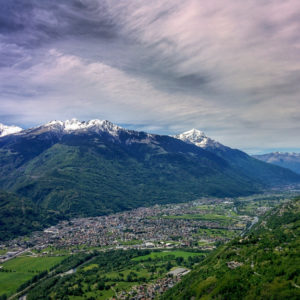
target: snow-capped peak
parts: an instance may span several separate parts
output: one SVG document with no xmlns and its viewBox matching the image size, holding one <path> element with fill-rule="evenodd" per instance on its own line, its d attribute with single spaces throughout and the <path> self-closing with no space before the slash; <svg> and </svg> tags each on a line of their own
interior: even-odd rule
<svg viewBox="0 0 300 300">
<path fill-rule="evenodd" d="M 204 132 L 194 128 L 190 130 L 178 135 L 180 138 L 184 138 L 188 139 L 193 142 L 194 141 L 201 139 L 207 138 Z"/>
<path fill-rule="evenodd" d="M 73 119 L 64 121 L 59 121 L 55 120 L 48 123 L 44 125 L 46 127 L 50 129 L 57 130 L 65 132 L 84 131 L 90 131 L 97 132 L 104 131 L 112 135 L 117 135 L 119 130 L 124 130 L 124 129 L 106 120 L 104 120 L 94 119 L 86 122 L 84 121 L 80 121 L 74 118 Z"/>
<path fill-rule="evenodd" d="M 193 129 L 177 135 L 174 136 L 174 137 L 181 140 L 185 142 L 192 143 L 199 147 L 203 148 L 207 148 L 209 147 L 213 148 L 222 147 L 223 145 L 206 136 L 204 132 L 197 129 Z"/>
<path fill-rule="evenodd" d="M 23 130 L 21 127 L 16 126 L 12 125 L 14 126 L 8 126 L 1 123 L 0 124 L 0 137 L 7 136 L 5 135 L 13 134 L 19 132 Z"/>
</svg>

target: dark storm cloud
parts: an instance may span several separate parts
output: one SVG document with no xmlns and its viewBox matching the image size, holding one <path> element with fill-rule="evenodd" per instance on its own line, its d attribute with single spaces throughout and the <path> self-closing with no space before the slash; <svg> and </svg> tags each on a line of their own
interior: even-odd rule
<svg viewBox="0 0 300 300">
<path fill-rule="evenodd" d="M 30 48 L 33 48 L 47 42 L 58 39 L 62 39 L 72 35 L 80 37 L 81 35 L 107 39 L 113 38 L 116 33 L 113 22 L 107 18 L 105 5 L 94 1 L 38 1 L 31 0 L 27 1 L 17 0 L 11 1 L 2 1 L 0 13 L 0 33 L 3 34 L 6 41 L 13 41 L 13 43 Z"/>
</svg>

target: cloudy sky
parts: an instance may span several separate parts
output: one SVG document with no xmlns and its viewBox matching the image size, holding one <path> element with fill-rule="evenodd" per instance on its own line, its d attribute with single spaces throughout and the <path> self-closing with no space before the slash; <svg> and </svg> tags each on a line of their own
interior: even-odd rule
<svg viewBox="0 0 300 300">
<path fill-rule="evenodd" d="M 87 120 L 95 118 L 106 119 L 125 127 L 164 134 L 174 134 L 193 128 L 201 129 L 211 137 L 227 145 L 254 152 L 275 149 L 300 149 L 300 0 L 212 0 L 208 1 L 190 0 L 127 1 L 111 0 L 0 0 L 0 123 L 15 124 L 25 128 L 57 119 L 65 120 L 75 117 L 81 120 Z"/>
</svg>

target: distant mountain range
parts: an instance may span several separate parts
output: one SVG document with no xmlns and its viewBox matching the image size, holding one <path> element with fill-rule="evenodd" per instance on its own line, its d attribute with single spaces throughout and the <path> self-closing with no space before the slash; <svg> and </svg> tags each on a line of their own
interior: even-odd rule
<svg viewBox="0 0 300 300">
<path fill-rule="evenodd" d="M 218 142 L 206 136 L 203 132 L 196 129 L 191 130 L 175 136 L 174 137 L 188 143 L 193 144 L 206 150 L 225 160 L 231 168 L 241 175 L 246 178 L 250 178 L 253 180 L 258 180 L 258 181 L 268 185 L 279 185 L 284 183 L 283 179 L 286 173 L 282 168 L 278 168 L 274 169 L 272 165 L 268 164 L 263 164 L 258 160 L 248 155 L 244 152 L 237 149 L 233 149 Z M 287 184 L 289 180 L 285 182 Z"/>
<path fill-rule="evenodd" d="M 269 153 L 260 155 L 253 155 L 254 158 L 273 164 L 289 169 L 299 174 L 300 174 L 300 153 L 291 153 L 275 152 L 271 152 L 273 153 Z"/>
<path fill-rule="evenodd" d="M 238 150 L 232 149 L 208 138 L 201 132 L 193 130 L 174 137 L 152 134 L 124 129 L 108 121 L 94 120 L 83 122 L 73 119 L 65 121 L 53 121 L 44 125 L 6 135 L 0 138 L 0 189 L 11 192 L 22 199 L 28 199 L 27 203 L 33 203 L 35 211 L 39 209 L 46 213 L 50 211 L 55 217 L 94 216 L 157 203 L 183 202 L 206 196 L 215 196 L 220 197 L 246 195 L 258 192 L 271 186 L 300 183 L 300 176 L 286 169 L 259 161 Z"/>
</svg>

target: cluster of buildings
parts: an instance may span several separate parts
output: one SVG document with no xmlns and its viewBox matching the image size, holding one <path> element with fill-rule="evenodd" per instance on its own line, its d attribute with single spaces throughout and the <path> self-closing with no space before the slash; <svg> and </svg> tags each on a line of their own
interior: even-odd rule
<svg viewBox="0 0 300 300">
<path fill-rule="evenodd" d="M 191 247 L 196 247 L 203 250 L 213 250 L 215 242 L 222 242 L 230 239 L 224 235 L 204 236 L 199 233 L 199 228 L 214 229 L 222 229 L 241 232 L 251 220 L 251 217 L 245 216 L 236 216 L 231 220 L 225 224 L 222 220 L 206 217 L 219 205 L 223 205 L 220 199 L 206 200 L 202 200 L 181 204 L 157 205 L 145 208 L 141 208 L 105 216 L 86 218 L 78 218 L 67 221 L 63 221 L 56 225 L 39 232 L 35 232 L 28 238 L 18 238 L 10 241 L 0 247 L 21 251 L 31 249 L 41 250 L 49 246 L 69 249 L 74 252 L 82 250 L 82 245 L 87 248 L 96 247 L 101 247 L 105 249 L 129 249 Z M 227 201 L 224 205 L 232 206 L 232 202 Z M 234 206 L 231 210 L 226 210 L 227 212 L 234 211 Z M 204 210 L 203 205 L 208 206 Z M 211 210 L 208 208 L 211 204 Z"/>
<path fill-rule="evenodd" d="M 111 300 L 121 299 L 122 300 L 130 299 L 133 300 L 149 300 L 156 299 L 160 295 L 161 295 L 166 291 L 174 286 L 178 282 L 182 279 L 182 277 L 190 272 L 190 270 L 183 268 L 177 268 L 169 272 L 167 277 L 161 278 L 153 283 L 144 284 L 139 286 L 134 286 L 131 290 L 119 292 L 117 296 L 112 298 Z"/>
</svg>

